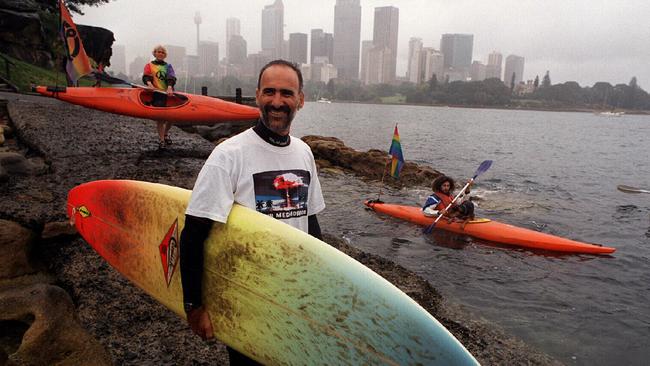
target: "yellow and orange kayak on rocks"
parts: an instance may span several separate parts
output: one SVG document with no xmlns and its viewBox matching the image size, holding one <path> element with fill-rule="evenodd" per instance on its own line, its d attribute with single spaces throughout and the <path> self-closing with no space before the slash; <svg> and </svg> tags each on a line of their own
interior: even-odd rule
<svg viewBox="0 0 650 366">
<path fill-rule="evenodd" d="M 437 221 L 436 228 L 493 242 L 528 248 L 562 252 L 593 254 L 607 254 L 612 253 L 617 249 L 596 244 L 585 243 L 572 240 L 507 224 L 487 219 L 478 219 L 470 221 L 463 227 L 462 222 L 453 221 L 450 223 L 445 219 Z M 365 205 L 375 211 L 423 226 L 430 226 L 436 218 L 425 216 L 422 212 L 420 207 L 381 203 L 366 200 Z"/>
<path fill-rule="evenodd" d="M 145 88 L 112 88 L 90 87 L 60 87 L 38 86 L 33 89 L 41 95 L 55 98 L 69 103 L 116 114 L 162 121 L 170 121 L 176 124 L 214 124 L 222 122 L 253 120 L 259 118 L 259 109 L 250 106 L 239 104 L 208 96 L 176 92 L 168 97 L 166 107 L 156 107 L 151 105 L 155 91 Z"/>
</svg>

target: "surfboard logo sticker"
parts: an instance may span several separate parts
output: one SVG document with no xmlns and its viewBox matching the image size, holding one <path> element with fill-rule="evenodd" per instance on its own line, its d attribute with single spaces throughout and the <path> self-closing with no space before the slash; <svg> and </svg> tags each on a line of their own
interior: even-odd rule
<svg viewBox="0 0 650 366">
<path fill-rule="evenodd" d="M 159 250 L 161 258 L 162 267 L 167 285 L 168 288 L 179 260 L 179 254 L 178 219 L 176 219 L 167 232 L 159 246 Z"/>
<path fill-rule="evenodd" d="M 77 211 L 78 211 L 80 215 L 84 218 L 90 217 L 91 214 L 88 208 L 84 206 L 80 206 Z"/>
</svg>

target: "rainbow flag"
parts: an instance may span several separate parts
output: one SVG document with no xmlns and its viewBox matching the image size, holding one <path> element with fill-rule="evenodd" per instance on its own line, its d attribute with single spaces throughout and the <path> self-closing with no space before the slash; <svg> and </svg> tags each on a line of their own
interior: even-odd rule
<svg viewBox="0 0 650 366">
<path fill-rule="evenodd" d="M 67 56 L 66 71 L 72 83 L 76 85 L 78 80 L 83 76 L 92 72 L 89 60 L 76 27 L 69 13 L 62 0 L 59 0 L 60 16 L 60 33 L 63 41 Z"/>
<path fill-rule="evenodd" d="M 398 131 L 397 124 L 396 124 L 392 141 L 389 151 L 389 153 L 392 157 L 391 167 L 391 171 L 390 175 L 395 178 L 399 178 L 399 174 L 404 164 L 404 160 Z"/>
</svg>

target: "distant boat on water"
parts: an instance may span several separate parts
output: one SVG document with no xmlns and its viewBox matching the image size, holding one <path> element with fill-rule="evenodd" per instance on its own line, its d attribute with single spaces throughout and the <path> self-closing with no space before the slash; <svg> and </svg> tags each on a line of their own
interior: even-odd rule
<svg viewBox="0 0 650 366">
<path fill-rule="evenodd" d="M 622 111 L 614 112 L 616 111 L 604 111 L 602 112 L 596 112 L 596 114 L 600 116 L 613 117 L 619 117 L 624 115 L 626 113 Z"/>
<path fill-rule="evenodd" d="M 330 100 L 326 98 L 320 97 L 322 98 L 317 99 L 317 102 L 320 103 L 324 103 L 331 104 L 331 100 Z"/>
</svg>

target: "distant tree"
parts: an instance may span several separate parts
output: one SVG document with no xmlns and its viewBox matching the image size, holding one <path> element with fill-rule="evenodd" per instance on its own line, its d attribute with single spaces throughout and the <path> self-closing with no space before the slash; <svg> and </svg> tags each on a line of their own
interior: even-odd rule
<svg viewBox="0 0 650 366">
<path fill-rule="evenodd" d="M 629 109 L 636 108 L 637 104 L 637 91 L 639 88 L 637 82 L 637 77 L 632 77 L 632 78 L 627 86 L 623 86 L 623 98 L 622 107 Z"/>
<path fill-rule="evenodd" d="M 431 78 L 428 82 L 428 91 L 431 92 L 435 91 L 438 87 L 438 82 L 436 74 L 434 73 Z"/>
<path fill-rule="evenodd" d="M 81 7 L 86 6 L 98 6 L 102 5 L 111 1 L 112 0 L 64 0 L 64 4 L 65 4 L 69 11 L 83 15 L 84 14 L 81 10 Z M 42 8 L 46 9 L 50 12 L 58 14 L 58 1 L 48 0 L 35 0 Z"/>
<path fill-rule="evenodd" d="M 510 84 L 510 88 L 511 92 L 514 90 L 516 74 L 517 73 L 513 72 L 511 77 Z"/>
<path fill-rule="evenodd" d="M 539 77 L 537 74 L 534 80 L 534 84 L 533 84 L 535 89 L 537 89 L 539 85 Z"/>
<path fill-rule="evenodd" d="M 551 81 L 549 73 L 549 71 L 547 70 L 542 82 L 542 88 L 547 88 L 551 86 Z"/>
<path fill-rule="evenodd" d="M 330 79 L 327 84 L 327 91 L 329 95 L 328 95 L 330 98 L 335 95 L 335 84 L 334 79 Z"/>
<path fill-rule="evenodd" d="M 451 104 L 470 105 L 504 105 L 510 102 L 511 91 L 505 84 L 498 79 L 494 78 L 490 78 L 482 81 L 470 81 L 472 82 L 457 81 L 451 82 L 443 87 L 441 92 L 434 95 L 437 101 Z"/>
<path fill-rule="evenodd" d="M 389 84 L 381 83 L 383 84 L 375 84 L 370 86 L 371 92 L 375 98 L 376 97 L 388 97 L 392 96 L 396 94 L 396 89 L 393 85 Z"/>
<path fill-rule="evenodd" d="M 316 81 L 306 80 L 303 89 L 303 91 L 307 100 L 316 100 L 322 96 L 323 91 L 326 87 L 326 84 L 320 81 Z"/>
<path fill-rule="evenodd" d="M 590 99 L 592 104 L 596 104 L 599 108 L 603 108 L 606 106 L 612 106 L 612 96 L 614 87 L 610 83 L 606 82 L 596 82 L 590 89 Z"/>
</svg>

